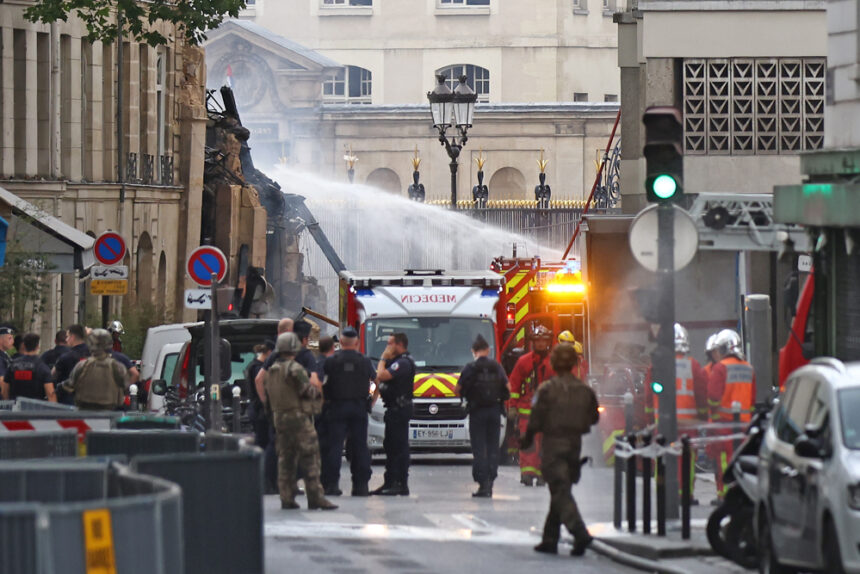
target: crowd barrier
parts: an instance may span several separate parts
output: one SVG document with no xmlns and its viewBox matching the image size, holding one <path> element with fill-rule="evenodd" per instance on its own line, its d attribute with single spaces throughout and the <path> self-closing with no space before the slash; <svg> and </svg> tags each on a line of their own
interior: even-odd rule
<svg viewBox="0 0 860 574">
<path fill-rule="evenodd" d="M 94 572 L 118 572 L 124 574 L 174 574 L 184 570 L 181 490 L 175 485 L 155 477 L 138 475 L 119 465 L 82 459 L 75 461 L 20 461 L 0 463 L 0 572 L 20 574 L 86 574 Z"/>
<path fill-rule="evenodd" d="M 131 458 L 138 455 L 176 453 L 198 453 L 201 448 L 201 437 L 200 433 L 175 430 L 111 430 L 109 431 L 89 431 L 86 436 L 87 454 L 92 456 L 111 455 L 125 455 Z"/>
<path fill-rule="evenodd" d="M 171 454 L 135 456 L 131 462 L 132 468 L 143 474 L 157 476 L 179 485 L 183 492 L 183 530 L 186 534 L 185 543 L 185 574 L 260 574 L 264 573 L 263 493 L 262 450 L 247 446 L 242 439 L 207 433 L 205 440 L 205 452 L 200 454 Z M 226 540 L 230 543 L 217 543 Z"/>
<path fill-rule="evenodd" d="M 77 457 L 78 442 L 77 433 L 74 429 L 55 431 L 29 431 L 0 434 L 0 460 L 66 457 Z"/>
</svg>

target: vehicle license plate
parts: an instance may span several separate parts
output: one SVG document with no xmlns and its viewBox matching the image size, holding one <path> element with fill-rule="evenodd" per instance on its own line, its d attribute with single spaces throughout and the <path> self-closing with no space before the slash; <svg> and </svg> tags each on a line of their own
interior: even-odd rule
<svg viewBox="0 0 860 574">
<path fill-rule="evenodd" d="M 454 433 L 453 429 L 413 429 L 412 439 L 444 440 L 452 440 L 454 437 Z"/>
</svg>

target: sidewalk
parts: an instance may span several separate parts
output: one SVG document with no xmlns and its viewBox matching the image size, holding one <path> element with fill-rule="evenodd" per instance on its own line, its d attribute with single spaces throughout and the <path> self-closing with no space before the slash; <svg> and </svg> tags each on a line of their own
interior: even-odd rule
<svg viewBox="0 0 860 574">
<path fill-rule="evenodd" d="M 689 540 L 682 540 L 680 521 L 668 521 L 666 536 L 657 536 L 656 510 L 653 506 L 656 497 L 652 495 L 652 513 L 651 534 L 646 535 L 642 533 L 641 507 L 642 503 L 641 490 L 637 488 L 637 512 L 636 532 L 630 533 L 625 515 L 621 530 L 617 530 L 611 522 L 588 524 L 589 531 L 596 539 L 592 550 L 620 563 L 646 571 L 670 574 L 691 574 L 744 573 L 749 571 L 715 554 L 708 543 L 705 530 L 708 517 L 715 508 L 710 502 L 716 497 L 713 476 L 699 474 L 696 479 L 694 497 L 703 503 L 691 507 L 691 535 Z M 637 487 L 641 485 L 641 481 L 637 480 Z"/>
</svg>

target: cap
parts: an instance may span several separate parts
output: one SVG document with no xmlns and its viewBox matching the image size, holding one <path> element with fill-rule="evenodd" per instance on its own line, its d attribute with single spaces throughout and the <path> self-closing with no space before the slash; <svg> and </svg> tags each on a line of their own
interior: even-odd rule
<svg viewBox="0 0 860 574">
<path fill-rule="evenodd" d="M 303 320 L 299 320 L 294 323 L 293 327 L 293 331 L 300 339 L 309 336 L 311 332 L 312 328 L 311 324 Z"/>
<path fill-rule="evenodd" d="M 359 336 L 358 332 L 352 327 L 347 327 L 343 329 L 341 333 L 341 337 L 346 338 L 355 338 Z"/>
<path fill-rule="evenodd" d="M 0 326 L 0 335 L 14 335 L 15 333 L 15 329 L 11 326 L 7 325 L 4 325 Z"/>
<path fill-rule="evenodd" d="M 275 348 L 275 341 L 271 339 L 266 339 L 263 343 L 263 344 L 268 350 L 273 351 Z"/>
</svg>

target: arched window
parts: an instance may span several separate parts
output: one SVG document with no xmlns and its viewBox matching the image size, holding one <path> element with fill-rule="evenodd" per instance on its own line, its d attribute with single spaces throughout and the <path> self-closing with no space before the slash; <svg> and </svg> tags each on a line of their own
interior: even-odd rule
<svg viewBox="0 0 860 574">
<path fill-rule="evenodd" d="M 510 167 L 506 167 L 500 169 L 493 174 L 488 185 L 489 189 L 489 200 L 524 199 L 530 198 L 526 195 L 526 183 L 523 175 L 518 169 Z"/>
<path fill-rule="evenodd" d="M 355 66 L 348 66 L 327 77 L 323 82 L 322 87 L 324 100 L 330 102 L 358 104 L 370 104 L 372 93 L 372 74 L 370 70 Z"/>
<path fill-rule="evenodd" d="M 157 316 L 161 322 L 167 321 L 167 275 L 166 256 L 164 251 L 162 251 L 159 258 L 156 292 L 156 302 Z"/>
<path fill-rule="evenodd" d="M 138 240 L 136 273 L 137 301 L 141 304 L 151 304 L 153 295 L 152 289 L 153 269 L 153 248 L 149 233 L 143 232 Z"/>
<path fill-rule="evenodd" d="M 478 102 L 489 102 L 490 80 L 490 74 L 488 69 L 478 66 L 467 64 L 459 64 L 441 68 L 436 71 L 436 74 L 444 74 L 447 78 L 447 84 L 449 88 L 453 90 L 459 83 L 459 78 L 462 74 L 467 76 L 467 83 L 478 95 Z"/>
<path fill-rule="evenodd" d="M 402 195 L 403 191 L 399 177 L 393 170 L 386 168 L 379 168 L 370 173 L 367 179 L 367 185 L 372 186 L 387 192 Z"/>
</svg>

